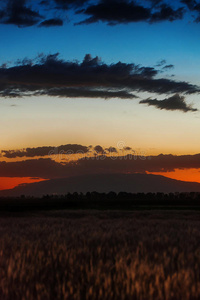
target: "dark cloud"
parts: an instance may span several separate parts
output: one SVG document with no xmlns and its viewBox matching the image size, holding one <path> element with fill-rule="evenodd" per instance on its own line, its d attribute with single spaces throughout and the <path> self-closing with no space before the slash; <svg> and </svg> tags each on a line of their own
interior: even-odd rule
<svg viewBox="0 0 200 300">
<path fill-rule="evenodd" d="M 40 2 L 40 5 L 48 5 L 49 1 L 48 0 L 44 0 Z"/>
<path fill-rule="evenodd" d="M 19 158 L 26 157 L 30 158 L 37 157 L 41 157 L 48 156 L 52 158 L 56 157 L 56 155 L 63 154 L 63 155 L 82 154 L 86 154 L 89 152 L 94 154 L 95 155 L 99 153 L 100 154 L 116 153 L 118 152 L 116 148 L 111 146 L 108 148 L 103 148 L 102 146 L 98 145 L 94 147 L 92 145 L 88 146 L 85 146 L 77 144 L 65 144 L 67 145 L 53 146 L 47 146 L 32 148 L 28 148 L 16 150 L 2 150 L 0 153 L 0 157 L 5 157 L 11 159 L 21 157 Z M 129 151 L 129 152 L 133 149 L 129 147 L 126 147 L 122 150 Z M 12 105 L 15 106 L 17 105 Z"/>
<path fill-rule="evenodd" d="M 152 7 L 157 7 L 164 1 L 162 0 L 149 0 L 150 4 L 151 2 Z"/>
<path fill-rule="evenodd" d="M 40 27 L 47 27 L 58 26 L 62 26 L 63 24 L 63 20 L 58 18 L 51 18 L 53 19 L 49 19 L 44 21 L 39 24 Z"/>
<path fill-rule="evenodd" d="M 88 0 L 55 0 L 53 1 L 57 4 L 57 8 L 66 9 L 75 8 L 79 8 L 83 6 L 83 5 L 88 3 L 90 1 Z"/>
<path fill-rule="evenodd" d="M 174 67 L 174 65 L 170 64 L 168 65 L 166 65 L 161 69 L 166 70 L 173 69 Z"/>
<path fill-rule="evenodd" d="M 169 155 L 165 155 L 151 156 L 151 160 L 148 156 L 138 156 L 134 154 L 134 156 L 129 155 L 125 156 L 107 156 L 103 155 L 84 158 L 77 161 L 70 161 L 65 164 L 61 164 L 50 159 L 51 158 L 44 159 L 44 158 L 15 162 L 0 162 L 0 177 L 35 177 L 51 179 L 56 178 L 65 178 L 79 175 L 94 174 L 100 174 L 117 173 L 121 174 L 134 173 L 157 172 L 162 172 L 173 171 L 176 169 L 200 168 L 200 154 L 192 155 L 183 155 L 179 156 Z"/>
<path fill-rule="evenodd" d="M 136 67 L 135 70 L 136 70 L 136 74 L 138 73 L 139 76 L 146 78 L 151 78 L 157 75 L 159 71 L 152 67 L 139 67 L 141 68 Z"/>
<path fill-rule="evenodd" d="M 5 16 L 5 12 L 2 10 L 0 10 L 0 20 Z"/>
<path fill-rule="evenodd" d="M 49 158 L 48 159 L 44 159 L 40 158 L 42 159 L 36 159 L 28 160 L 20 162 L 9 162 L 11 163 L 4 162 L 0 162 L 0 177 L 38 177 L 42 176 L 42 178 L 46 178 L 47 179 L 52 177 L 55 178 L 60 175 L 61 177 L 65 174 L 64 169 L 67 169 L 61 165 L 63 164 L 61 164 L 57 163 Z M 3 176 L 3 172 L 5 175 Z M 49 177 L 48 175 L 49 172 Z"/>
<path fill-rule="evenodd" d="M 59 0 L 45 1 L 21 0 L 8 0 L 4 1 L 2 0 L 2 7 L 0 11 L 0 23 L 17 25 L 19 27 L 24 27 L 39 24 L 39 27 L 62 26 L 63 24 L 63 20 L 54 16 L 57 15 L 57 9 L 62 9 L 62 10 L 74 8 L 73 9 L 84 6 L 84 4 L 88 2 L 88 0 Z M 45 5 L 49 9 L 45 11 L 44 9 Z M 42 23 L 41 20 L 47 18 Z M 42 12 L 43 16 L 39 13 Z M 48 15 L 47 13 L 48 10 Z"/>
<path fill-rule="evenodd" d="M 89 152 L 89 147 L 81 145 L 75 144 L 65 144 L 67 145 L 63 145 L 56 147 L 49 146 L 45 147 L 46 146 L 33 148 L 28 148 L 21 150 L 2 150 L 1 153 L 4 157 L 8 158 L 25 157 L 29 157 L 44 156 L 62 154 L 67 154 L 85 153 Z"/>
<path fill-rule="evenodd" d="M 160 1 L 150 7 L 145 7 L 133 1 L 108 0 L 103 0 L 96 4 L 93 4 L 87 7 L 84 12 L 85 15 L 91 16 L 85 20 L 76 24 L 88 24 L 100 21 L 105 22 L 109 25 L 114 25 L 122 23 L 126 23 L 143 21 L 151 23 L 163 21 L 169 21 L 171 22 L 183 18 L 184 11 L 181 7 L 175 10 L 170 6 L 165 4 L 157 5 Z"/>
<path fill-rule="evenodd" d="M 180 94 L 176 94 L 171 97 L 167 98 L 163 100 L 151 99 L 150 98 L 140 101 L 141 104 L 147 104 L 150 106 L 154 106 L 158 108 L 159 109 L 171 110 L 179 110 L 185 112 L 191 111 L 194 112 L 198 110 L 196 109 L 191 107 L 191 105 L 187 105 L 187 104 L 185 101 L 185 97 L 178 95 Z"/>
<path fill-rule="evenodd" d="M 170 6 L 163 4 L 160 6 L 160 10 L 152 14 L 150 19 L 150 23 L 152 23 L 164 21 L 168 21 L 173 22 L 173 21 L 182 19 L 184 14 L 184 10 L 183 8 L 179 8 L 176 10 L 172 9 Z"/>
<path fill-rule="evenodd" d="M 160 94 L 183 93 L 190 94 L 199 93 L 199 87 L 183 81 L 175 81 L 171 79 L 161 78 L 157 79 L 156 75 L 160 74 L 160 71 L 152 67 L 145 67 L 137 65 L 133 63 L 124 63 L 120 62 L 111 64 L 105 64 L 97 57 L 92 58 L 88 53 L 82 62 L 72 61 L 66 61 L 59 58 L 58 53 L 51 55 L 40 55 L 35 59 L 31 60 L 26 58 L 17 62 L 15 66 L 0 68 L 0 96 L 5 97 L 15 97 L 37 95 L 45 95 L 65 97 L 95 97 L 110 98 L 114 97 L 125 98 L 135 98 L 134 92 L 147 92 Z"/>
<path fill-rule="evenodd" d="M 187 6 L 189 10 L 194 11 L 200 12 L 200 3 L 194 0 L 181 0 L 181 3 L 185 4 Z"/>
<path fill-rule="evenodd" d="M 112 98 L 131 99 L 138 98 L 138 97 L 124 90 L 118 91 L 107 90 L 103 89 L 102 90 L 94 89 L 89 88 L 91 87 L 86 87 L 84 88 L 57 88 L 47 89 L 43 91 L 44 96 L 45 95 L 63 97 L 67 97 L 74 98 L 78 97 L 89 98 L 102 98 L 107 99 Z M 41 95 L 41 92 L 38 93 Z"/>
<path fill-rule="evenodd" d="M 21 91 L 16 91 L 18 90 L 13 91 L 13 90 L 8 88 L 8 89 L 3 90 L 5 91 L 0 92 L 0 96 L 2 97 L 9 98 L 17 98 L 22 97 Z M 28 94 L 24 93 L 23 96 L 27 95 L 28 97 Z"/>
<path fill-rule="evenodd" d="M 103 147 L 102 147 L 99 145 L 98 145 L 94 147 L 94 150 L 98 153 L 104 153 L 104 151 Z"/>
<path fill-rule="evenodd" d="M 49 1 L 45 0 L 44 1 L 22 0 L 7 0 L 5 1 L 1 0 L 2 6 L 0 10 L 0 22 L 6 24 L 12 24 L 21 27 L 31 26 L 37 24 L 47 27 L 52 26 L 62 26 L 62 20 L 55 17 L 60 9 L 64 14 L 66 10 L 72 9 L 73 13 L 80 14 L 87 17 L 86 19 L 76 24 L 88 24 L 100 21 L 105 22 L 110 25 L 124 24 L 134 22 L 142 22 L 154 23 L 164 21 L 173 21 L 182 19 L 184 15 L 186 7 L 189 11 L 198 13 L 198 15 L 195 21 L 199 23 L 200 17 L 200 3 L 194 0 L 184 0 L 177 2 L 175 9 L 170 1 L 156 0 L 145 1 L 129 0 L 53 0 Z M 41 19 L 47 19 L 41 23 Z M 41 17 L 41 13 L 45 15 Z M 184 9 L 182 6 L 183 3 Z"/>
<path fill-rule="evenodd" d="M 161 172 L 174 171 L 175 169 L 194 168 L 200 168 L 200 154 L 194 155 L 184 155 L 180 156 L 166 155 L 151 156 L 151 157 L 133 154 L 132 157 L 130 154 L 125 156 L 100 156 L 95 159 L 93 158 L 83 159 L 79 159 L 76 164 L 77 168 L 77 173 L 83 174 L 102 173 L 131 173 L 142 172 L 140 173 L 149 172 Z"/>
<path fill-rule="evenodd" d="M 100 21 L 100 20 L 106 22 L 110 25 L 115 25 L 119 23 L 125 23 L 143 21 L 147 21 L 150 17 L 151 14 L 149 9 L 139 5 L 137 5 L 133 2 L 121 1 L 116 1 L 112 0 L 114 1 L 102 1 L 98 4 L 89 6 L 84 12 L 84 14 L 91 16 L 87 19 L 79 23 L 80 24 L 88 24 Z"/>
<path fill-rule="evenodd" d="M 118 152 L 116 148 L 111 146 L 111 147 L 104 149 L 110 153 L 117 153 Z"/>
<path fill-rule="evenodd" d="M 26 1 L 27 0 L 8 0 L 7 3 L 5 10 L 0 12 L 0 22 L 6 24 L 12 24 L 21 27 L 31 26 L 36 24 L 41 20 L 42 16 L 36 11 L 27 6 Z"/>
<path fill-rule="evenodd" d="M 200 22 L 200 3 L 194 0 L 182 0 L 181 2 L 186 5 L 188 9 L 192 12 L 196 12 L 197 13 L 197 17 L 195 18 L 195 22 L 198 23 Z"/>
<path fill-rule="evenodd" d="M 123 149 L 126 151 L 134 151 L 131 147 L 127 146 L 126 145 Z"/>
<path fill-rule="evenodd" d="M 163 59 L 161 60 L 157 63 L 156 67 L 160 67 L 166 64 L 166 60 Z"/>
</svg>

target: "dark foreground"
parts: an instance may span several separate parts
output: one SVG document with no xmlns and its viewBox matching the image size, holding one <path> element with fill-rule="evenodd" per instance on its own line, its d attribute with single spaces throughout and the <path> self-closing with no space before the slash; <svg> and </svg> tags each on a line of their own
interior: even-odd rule
<svg viewBox="0 0 200 300">
<path fill-rule="evenodd" d="M 57 210 L 86 210 L 90 209 L 103 210 L 131 210 L 162 209 L 167 210 L 171 209 L 182 210 L 200 210 L 200 192 L 180 193 L 171 193 L 167 194 L 161 193 L 130 193 L 122 192 L 118 193 L 112 192 L 107 193 L 89 192 L 85 194 L 81 193 L 69 193 L 65 195 L 46 195 L 42 197 L 28 197 L 24 196 L 16 197 L 0 197 L 0 212 L 23 212 Z"/>
<path fill-rule="evenodd" d="M 72 211 L 31 212 L 27 213 L 6 213 L 0 217 L 0 300 L 55 300 L 59 299 L 74 300 L 82 299 L 121 300 L 132 300 L 136 299 L 145 300 L 179 299 L 186 300 L 200 299 L 200 212 L 190 211 L 119 211 L 108 211 L 82 210 Z"/>
</svg>

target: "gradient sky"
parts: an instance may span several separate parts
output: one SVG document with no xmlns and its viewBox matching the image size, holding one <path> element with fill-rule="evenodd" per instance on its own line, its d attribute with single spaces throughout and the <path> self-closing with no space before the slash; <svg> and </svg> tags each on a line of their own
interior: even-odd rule
<svg viewBox="0 0 200 300">
<path fill-rule="evenodd" d="M 1 150 L 11 151 L 48 146 L 55 147 L 62 145 L 75 144 L 89 146 L 101 145 L 104 149 L 111 146 L 120 152 L 120 145 L 129 146 L 136 153 L 142 153 L 147 157 L 161 154 L 177 156 L 192 156 L 199 153 L 200 141 L 198 132 L 200 127 L 199 99 L 200 83 L 200 41 L 199 37 L 200 23 L 200 1 L 153 1 L 105 0 L 87 1 L 54 0 L 48 1 L 14 0 L 0 0 L 0 33 L 1 37 L 0 58 L 0 99 L 1 113 L 0 122 Z M 199 181 L 199 164 L 185 167 L 181 165 L 180 169 L 175 166 L 167 175 L 177 179 Z M 3 151 L 0 160 L 13 163 L 20 157 L 8 158 Z M 77 70 L 70 73 L 66 66 L 67 62 L 74 63 Z M 156 89 L 144 88 L 143 83 L 146 79 L 152 85 L 157 84 Z M 20 182 L 30 182 L 32 175 L 19 173 L 19 177 L 28 179 Z M 41 67 L 37 83 L 34 69 L 37 64 Z M 81 68 L 86 54 L 90 54 L 84 71 Z M 2 177 L 17 177 L 16 173 L 4 175 L 0 165 L 0 173 Z M 105 73 L 100 77 L 95 77 L 102 65 Z M 139 78 L 140 82 L 137 88 L 129 83 Z M 89 76 L 85 82 L 84 72 L 94 72 L 94 76 Z M 69 93 L 69 88 L 73 88 L 78 95 L 73 97 Z M 138 68 L 127 71 L 128 64 L 133 64 Z M 30 159 L 47 159 L 47 155 L 41 157 L 36 155 Z M 21 155 L 20 161 L 27 160 L 31 156 Z M 106 95 L 107 91 L 116 92 L 118 96 Z M 93 97 L 85 96 L 85 91 L 94 93 Z M 165 81 L 160 92 L 159 79 Z M 59 88 L 68 88 L 62 96 Z M 127 98 L 118 92 L 130 93 Z M 98 58 L 92 67 L 91 62 L 94 57 Z M 110 67 L 116 64 L 116 74 Z M 0 185 L 6 188 L 10 185 L 5 181 L 7 185 Z M 73 76 L 73 83 L 68 83 Z M 120 68 L 118 62 L 124 63 Z M 169 87 L 172 82 L 174 88 Z M 162 174 L 160 168 L 157 173 Z M 49 67 L 49 61 L 53 65 Z M 100 89 L 102 94 L 98 96 Z"/>
</svg>

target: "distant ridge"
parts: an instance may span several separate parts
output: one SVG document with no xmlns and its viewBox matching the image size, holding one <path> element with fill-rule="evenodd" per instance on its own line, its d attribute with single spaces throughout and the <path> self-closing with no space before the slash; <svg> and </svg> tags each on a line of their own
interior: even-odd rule
<svg viewBox="0 0 200 300">
<path fill-rule="evenodd" d="M 148 174 L 95 174 L 91 175 L 85 175 L 67 178 L 55 179 L 48 180 L 40 182 L 21 185 L 9 190 L 0 191 L 0 196 L 19 196 L 23 195 L 28 196 L 42 196 L 48 194 L 64 194 L 76 192 L 80 193 L 93 192 L 91 191 L 103 192 L 107 193 L 111 191 L 117 192 L 145 193 L 152 192 L 152 193 L 161 192 L 166 193 L 173 192 L 200 192 L 200 183 L 192 182 L 188 182 L 180 181 L 164 177 L 164 176 Z"/>
</svg>

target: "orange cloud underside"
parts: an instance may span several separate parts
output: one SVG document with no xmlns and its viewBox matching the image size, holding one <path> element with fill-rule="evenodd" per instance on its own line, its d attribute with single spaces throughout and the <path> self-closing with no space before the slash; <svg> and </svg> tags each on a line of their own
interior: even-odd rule
<svg viewBox="0 0 200 300">
<path fill-rule="evenodd" d="M 171 172 L 151 172 L 151 174 L 160 175 L 170 178 L 183 181 L 196 182 L 200 183 L 200 169 L 175 169 L 175 171 Z M 150 175 L 150 172 L 146 172 L 149 173 Z"/>
<path fill-rule="evenodd" d="M 19 185 L 19 184 L 30 183 L 43 181 L 45 179 L 40 178 L 36 178 L 20 177 L 1 177 L 0 180 L 0 190 L 9 189 L 11 189 Z"/>
</svg>

